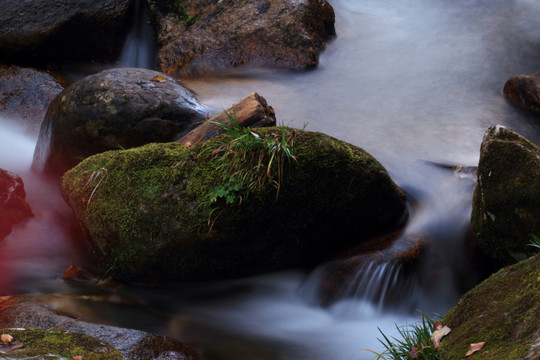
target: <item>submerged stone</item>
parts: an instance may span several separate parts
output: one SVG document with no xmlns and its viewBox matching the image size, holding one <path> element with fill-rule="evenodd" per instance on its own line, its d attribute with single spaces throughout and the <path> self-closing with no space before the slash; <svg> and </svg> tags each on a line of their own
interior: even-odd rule
<svg viewBox="0 0 540 360">
<path fill-rule="evenodd" d="M 62 181 L 62 195 L 73 209 L 79 222 L 96 248 L 98 255 L 117 277 L 127 281 L 151 283 L 201 279 L 213 279 L 251 275 L 267 271 L 315 264 L 346 246 L 390 230 L 399 222 L 405 211 L 405 194 L 390 178 L 382 165 L 362 149 L 322 134 L 290 129 L 296 160 L 284 161 L 280 183 L 268 183 L 258 190 L 246 193 L 238 190 L 249 185 L 240 180 L 243 168 L 236 173 L 237 181 L 224 180 L 224 168 L 216 165 L 216 155 L 231 139 L 229 135 L 221 135 L 193 148 L 186 148 L 179 143 L 151 144 L 130 150 L 106 152 L 89 158 L 65 174 Z M 262 138 L 278 136 L 280 127 L 252 130 Z M 92 175 L 96 165 L 104 169 L 99 176 Z"/>
</svg>

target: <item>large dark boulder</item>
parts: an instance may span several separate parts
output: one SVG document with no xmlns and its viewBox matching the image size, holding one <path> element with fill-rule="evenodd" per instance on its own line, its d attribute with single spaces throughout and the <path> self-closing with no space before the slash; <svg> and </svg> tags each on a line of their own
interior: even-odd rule
<svg viewBox="0 0 540 360">
<path fill-rule="evenodd" d="M 27 133 L 33 135 L 37 135 L 45 114 L 50 103 L 64 88 L 60 80 L 51 74 L 40 70 L 28 68 L 23 68 L 15 66 L 4 66 L 0 65 L 0 117 L 20 123 Z"/>
<path fill-rule="evenodd" d="M 322 0 L 295 1 L 291 0 L 271 0 L 259 1 L 243 0 L 239 1 L 227 0 L 185 0 L 183 8 L 177 8 L 172 10 L 168 0 L 161 0 L 154 2 L 150 2 L 157 36 L 157 61 L 159 70 L 172 75 L 181 76 L 202 74 L 214 71 L 221 71 L 244 65 L 252 67 L 268 67 L 292 69 L 305 69 L 315 67 L 318 63 L 318 55 L 325 47 L 325 43 L 335 35 L 334 22 L 334 12 L 329 2 Z"/>
<path fill-rule="evenodd" d="M 474 192 L 472 214 L 472 227 L 477 236 L 481 249 L 500 265 L 505 265 L 513 263 L 519 259 L 532 254 L 533 248 L 527 245 L 532 241 L 532 235 L 540 236 L 540 148 L 511 129 L 499 125 L 491 127 L 487 130 L 481 145 L 478 173 L 478 181 Z"/>
<path fill-rule="evenodd" d="M 26 195 L 23 182 L 20 176 L 11 172 L 1 169 L 0 170 L 0 240 L 10 233 L 14 224 L 32 216 L 32 212 L 28 204 L 25 199 Z"/>
<path fill-rule="evenodd" d="M 276 145 L 275 139 L 283 139 L 293 145 L 294 160 L 279 160 L 256 150 L 231 149 L 231 145 L 244 140 L 224 134 L 189 148 L 177 143 L 153 144 L 124 151 L 112 151 L 90 157 L 66 173 L 62 180 L 62 193 L 89 239 L 95 246 L 98 256 L 116 277 L 127 281 L 148 283 L 246 276 L 273 270 L 317 264 L 344 247 L 391 230 L 405 213 L 405 194 L 390 178 L 383 166 L 362 149 L 322 134 L 286 128 L 269 127 L 250 130 L 271 146 Z M 268 168 L 275 176 L 261 183 L 266 178 Z M 94 171 L 97 167 L 102 168 L 98 177 Z"/>
<path fill-rule="evenodd" d="M 540 73 L 535 74 L 524 74 L 512 76 L 505 84 L 503 91 L 507 98 L 513 103 L 519 107 L 533 111 L 540 114 Z"/>
<path fill-rule="evenodd" d="M 167 336 L 154 334 L 143 331 L 86 322 L 75 317 L 66 316 L 48 308 L 48 301 L 37 296 L 25 295 L 18 296 L 5 296 L 0 299 L 0 328 L 18 328 L 18 330 L 4 330 L 11 334 L 16 342 L 30 338 L 19 352 L 11 352 L 16 359 L 45 359 L 48 354 L 52 354 L 54 359 L 69 352 L 69 359 L 79 356 L 89 360 L 145 360 L 149 359 L 186 360 L 202 360 L 201 356 L 196 350 L 181 342 Z M 54 303 L 61 302 L 57 298 Z M 47 306 L 40 305 L 41 301 Z"/>
<path fill-rule="evenodd" d="M 164 74 L 152 70 L 128 68 L 106 70 L 87 77 L 69 86 L 52 101 L 42 125 L 34 156 L 33 169 L 54 173 L 62 173 L 90 155 L 113 149 L 134 147 L 153 142 L 162 142 L 173 141 L 177 134 L 187 131 L 204 117 L 204 109 L 198 102 L 194 94 L 178 81 Z"/>
<path fill-rule="evenodd" d="M 130 10 L 134 0 L 32 0 L 28 1 L 12 0 L 2 0 L 2 10 L 0 14 L 0 62 L 27 65 L 37 65 L 55 62 L 83 61 L 113 59 L 118 56 L 127 32 Z"/>
<path fill-rule="evenodd" d="M 485 343 L 481 350 L 466 359 L 498 360 L 539 359 L 540 355 L 540 254 L 521 262 L 502 269 L 464 295 L 459 302 L 445 317 L 443 321 L 452 331 L 442 339 L 440 344 L 439 359 L 444 360 L 463 359 L 472 343 Z"/>
</svg>

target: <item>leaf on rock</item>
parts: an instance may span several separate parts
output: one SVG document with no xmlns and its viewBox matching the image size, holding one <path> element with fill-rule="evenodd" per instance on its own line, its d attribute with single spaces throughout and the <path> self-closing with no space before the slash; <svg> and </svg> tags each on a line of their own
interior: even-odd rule
<svg viewBox="0 0 540 360">
<path fill-rule="evenodd" d="M 11 343 L 13 341 L 13 337 L 11 335 L 7 334 L 1 334 L 0 338 L 3 343 Z"/>
<path fill-rule="evenodd" d="M 485 342 L 480 342 L 478 343 L 471 343 L 470 346 L 469 350 L 466 354 L 465 356 L 467 357 L 478 351 L 482 349 L 485 344 Z"/>
<path fill-rule="evenodd" d="M 154 76 L 151 80 L 155 82 L 167 82 L 167 80 L 164 76 L 160 75 L 156 75 L 158 76 Z"/>
<path fill-rule="evenodd" d="M 18 349 L 22 348 L 24 345 L 23 343 L 13 342 L 9 343 L 4 344 L 0 349 L 4 352 L 9 352 Z"/>
<path fill-rule="evenodd" d="M 434 328 L 439 328 L 435 330 L 434 330 L 431 336 L 431 341 L 435 348 L 435 349 L 439 349 L 439 344 L 442 338 L 448 334 L 449 334 L 451 330 L 449 327 L 440 325 L 442 326 L 434 326 Z"/>
<path fill-rule="evenodd" d="M 88 285 L 96 283 L 99 280 L 95 276 L 88 271 L 82 268 L 75 264 L 71 264 L 66 270 L 62 276 L 63 280 L 81 284 L 86 284 Z"/>
<path fill-rule="evenodd" d="M 437 321 L 437 322 L 433 324 L 433 331 L 439 330 L 443 328 L 443 325 L 441 321 Z"/>
</svg>

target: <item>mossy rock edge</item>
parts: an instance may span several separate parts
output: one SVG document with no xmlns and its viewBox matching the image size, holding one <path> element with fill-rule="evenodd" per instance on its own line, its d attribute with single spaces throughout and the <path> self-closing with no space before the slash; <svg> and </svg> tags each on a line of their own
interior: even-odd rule
<svg viewBox="0 0 540 360">
<path fill-rule="evenodd" d="M 3 352 L 2 348 L 8 346 L 5 344 L 0 349 L 0 359 L 6 358 L 11 359 L 72 359 L 78 355 L 87 360 L 121 360 L 125 359 L 121 353 L 110 345 L 100 340 L 88 335 L 78 333 L 68 332 L 56 329 L 52 330 L 40 329 L 1 329 L 1 334 L 10 334 L 13 338 L 13 343 L 23 344 L 21 348 Z"/>
<path fill-rule="evenodd" d="M 295 161 L 285 162 L 278 199 L 275 189 L 270 183 L 262 191 L 251 193 L 232 205 L 220 200 L 210 207 L 200 205 L 215 186 L 223 182 L 223 173 L 217 171 L 212 152 L 227 140 L 227 135 L 221 135 L 194 148 L 187 148 L 177 143 L 150 144 L 139 148 L 107 152 L 90 157 L 64 175 L 62 182 L 62 193 L 106 266 L 112 267 L 113 274 L 123 280 L 150 283 L 219 278 L 251 275 L 267 271 L 312 264 L 345 246 L 392 229 L 403 216 L 405 209 L 405 194 L 390 178 L 380 163 L 362 149 L 320 133 L 295 130 Z M 261 137 L 280 130 L 276 127 L 255 130 Z"/>
<path fill-rule="evenodd" d="M 473 360 L 477 359 L 488 360 L 509 360 L 525 358 L 537 359 L 540 355 L 540 275 L 540 254 L 526 260 L 502 269 L 464 295 L 456 306 L 445 316 L 444 323 L 451 328 L 451 332 L 442 340 L 440 350 L 440 359 L 445 360 L 463 359 L 471 343 L 486 342 L 481 350 L 466 359 Z"/>
</svg>

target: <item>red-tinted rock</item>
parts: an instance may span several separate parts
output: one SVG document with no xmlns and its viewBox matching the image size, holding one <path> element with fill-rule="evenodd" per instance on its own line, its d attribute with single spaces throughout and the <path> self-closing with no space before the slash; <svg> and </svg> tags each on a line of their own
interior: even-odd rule
<svg viewBox="0 0 540 360">
<path fill-rule="evenodd" d="M 25 199 L 26 195 L 23 182 L 20 176 L 11 172 L 1 169 L 0 170 L 0 240 L 10 233 L 14 224 L 27 218 L 32 216 L 32 212 L 28 204 Z"/>
</svg>

